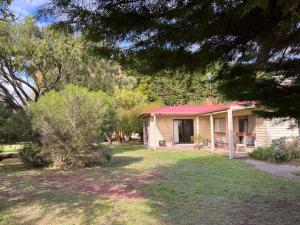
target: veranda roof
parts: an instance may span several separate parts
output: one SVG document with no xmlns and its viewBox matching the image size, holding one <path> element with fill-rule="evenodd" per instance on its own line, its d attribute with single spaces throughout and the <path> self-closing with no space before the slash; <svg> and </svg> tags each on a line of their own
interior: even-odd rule
<svg viewBox="0 0 300 225">
<path fill-rule="evenodd" d="M 245 106 L 251 104 L 252 106 L 253 102 L 230 102 L 232 103 L 213 105 L 185 105 L 171 106 L 167 106 L 161 107 L 157 109 L 146 111 L 140 114 L 139 117 L 143 117 L 151 115 L 179 115 L 199 115 L 203 114 L 216 112 L 226 110 L 230 108 L 232 106 Z"/>
</svg>

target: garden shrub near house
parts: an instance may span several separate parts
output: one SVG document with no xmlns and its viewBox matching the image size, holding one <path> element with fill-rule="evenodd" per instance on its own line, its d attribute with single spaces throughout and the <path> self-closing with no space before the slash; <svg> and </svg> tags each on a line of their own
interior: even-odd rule
<svg viewBox="0 0 300 225">
<path fill-rule="evenodd" d="M 38 102 L 32 103 L 29 107 L 29 111 L 32 117 L 32 121 L 33 129 L 40 135 L 41 153 L 42 157 L 47 157 L 52 163 L 54 167 L 78 167 L 86 165 L 87 157 L 93 152 L 97 151 L 102 153 L 92 155 L 91 157 L 100 157 L 107 160 L 107 150 L 101 146 L 96 144 L 107 132 L 111 132 L 115 128 L 116 118 L 112 105 L 111 97 L 100 91 L 96 92 L 89 92 L 88 89 L 72 85 L 68 85 L 63 91 L 59 92 L 51 91 L 40 98 Z"/>
<path fill-rule="evenodd" d="M 292 141 L 290 140 L 294 138 L 281 137 L 273 140 L 271 146 L 265 147 L 259 147 L 249 154 L 249 156 L 255 159 L 269 161 L 275 162 L 288 161 L 296 159 L 300 159 L 300 149 L 298 145 L 297 146 L 297 141 Z M 290 141 L 287 140 L 289 139 Z"/>
</svg>

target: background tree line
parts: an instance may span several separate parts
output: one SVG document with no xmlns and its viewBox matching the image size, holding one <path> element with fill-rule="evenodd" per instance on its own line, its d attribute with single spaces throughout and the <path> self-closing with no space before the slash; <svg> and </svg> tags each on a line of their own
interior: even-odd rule
<svg viewBox="0 0 300 225">
<path fill-rule="evenodd" d="M 219 90 L 227 100 L 254 100 L 263 106 L 256 112 L 261 116 L 269 118 L 277 117 L 290 118 L 300 121 L 300 65 L 300 27 L 299 0 L 288 1 L 284 0 L 271 0 L 267 1 L 255 0 L 248 0 L 232 1 L 224 0 L 216 1 L 212 0 L 202 1 L 195 0 L 153 1 L 136 0 L 128 1 L 103 0 L 88 2 L 82 2 L 74 0 L 52 0 L 50 4 L 45 5 L 41 10 L 42 15 L 50 16 L 63 15 L 55 25 L 63 29 L 67 28 L 82 33 L 89 40 L 98 43 L 104 40 L 114 46 L 103 49 L 114 51 L 118 48 L 125 56 L 123 60 L 124 64 L 140 72 L 153 74 L 166 69 L 175 70 L 182 67 L 189 71 L 196 71 L 216 63 L 221 67 L 216 77 L 219 85 Z M 125 48 L 118 43 L 127 43 Z"/>
</svg>

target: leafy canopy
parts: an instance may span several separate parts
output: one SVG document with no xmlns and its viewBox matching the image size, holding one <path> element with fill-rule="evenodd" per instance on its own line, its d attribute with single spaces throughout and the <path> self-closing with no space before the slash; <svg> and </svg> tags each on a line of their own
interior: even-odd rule
<svg viewBox="0 0 300 225">
<path fill-rule="evenodd" d="M 116 47 L 125 45 L 125 61 L 129 60 L 132 65 L 141 71 L 156 71 L 166 68 L 172 69 L 184 66 L 188 70 L 202 69 L 211 63 L 219 62 L 221 66 L 221 73 L 217 78 L 220 83 L 220 89 L 228 99 L 243 100 L 255 100 L 264 105 L 268 110 L 260 113 L 265 116 L 293 117 L 299 120 L 300 102 L 300 56 L 300 27 L 299 0 L 290 1 L 280 0 L 263 1 L 259 0 L 242 0 L 234 1 L 222 0 L 218 1 L 212 0 L 205 1 L 189 0 L 184 1 L 178 0 L 171 1 L 165 0 L 146 1 L 142 0 L 123 1 L 103 0 L 84 2 L 73 0 L 52 0 L 52 4 L 45 6 L 43 12 L 50 15 L 60 15 L 61 20 L 59 24 L 83 33 L 89 39 L 97 42 L 104 40 L 111 43 Z"/>
<path fill-rule="evenodd" d="M 118 64 L 113 61 L 96 56 L 92 52 L 94 44 L 86 41 L 79 35 L 75 35 L 65 32 L 53 30 L 48 27 L 42 28 L 37 27 L 36 23 L 32 18 L 28 17 L 21 23 L 0 21 L 0 101 L 4 102 L 12 107 L 16 109 L 26 106 L 28 102 L 35 101 L 42 95 L 51 90 L 59 90 L 63 89 L 65 85 L 72 83 L 87 87 L 91 90 L 102 90 L 110 94 L 113 92 L 115 86 L 120 86 L 131 87 L 134 80 L 126 75 Z"/>
<path fill-rule="evenodd" d="M 199 104 L 203 103 L 207 98 L 213 98 L 219 101 L 223 101 L 223 97 L 217 92 L 217 83 L 213 80 L 215 76 L 215 69 L 213 68 L 201 73 L 199 72 L 189 73 L 183 70 L 169 71 L 165 70 L 161 72 L 156 76 L 138 76 L 138 85 L 135 90 L 137 90 L 141 92 L 147 96 L 149 102 L 153 102 L 157 101 L 161 102 L 165 105 Z"/>
<path fill-rule="evenodd" d="M 24 141 L 28 141 L 31 131 L 30 119 L 26 113 L 22 110 L 15 110 L 3 104 L 0 104 L 0 144 L 4 144 L 13 143 Z"/>
<path fill-rule="evenodd" d="M 53 90 L 44 95 L 36 102 L 30 104 L 28 108 L 32 118 L 33 129 L 40 134 L 43 152 L 50 157 L 51 161 L 57 166 L 61 167 L 66 166 L 71 166 L 79 162 L 81 156 L 93 148 L 92 144 L 97 142 L 102 137 L 114 130 L 116 123 L 116 116 L 112 104 L 112 99 L 102 91 L 92 92 L 85 88 L 73 85 L 69 85 L 62 91 L 58 92 Z"/>
<path fill-rule="evenodd" d="M 116 109 L 118 122 L 117 131 L 122 134 L 118 134 L 121 136 L 124 134 L 129 135 L 134 132 L 138 133 L 142 133 L 142 121 L 137 116 L 142 112 L 143 108 L 147 103 L 147 98 L 145 95 L 138 91 L 126 89 L 116 89 L 113 98 Z M 123 137 L 118 137 L 121 138 Z"/>
</svg>

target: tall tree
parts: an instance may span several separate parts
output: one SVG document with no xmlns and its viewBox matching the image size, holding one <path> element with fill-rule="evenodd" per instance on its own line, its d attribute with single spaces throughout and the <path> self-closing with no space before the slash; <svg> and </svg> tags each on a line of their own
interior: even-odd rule
<svg viewBox="0 0 300 225">
<path fill-rule="evenodd" d="M 14 16 L 12 12 L 9 8 L 10 5 L 12 1 L 10 0 L 0 0 L 0 21 L 6 21 L 14 18 Z"/>
<path fill-rule="evenodd" d="M 116 108 L 118 122 L 117 127 L 116 133 L 120 141 L 123 141 L 125 135 L 130 136 L 134 132 L 142 134 L 142 121 L 137 118 L 146 102 L 147 102 L 147 98 L 145 95 L 138 91 L 126 89 L 122 89 L 116 88 L 114 95 L 114 104 Z"/>
<path fill-rule="evenodd" d="M 210 68 L 205 72 L 199 73 L 201 72 L 188 73 L 183 70 L 170 71 L 165 70 L 159 73 L 155 76 L 138 76 L 139 85 L 135 89 L 141 92 L 147 96 L 149 102 L 159 101 L 166 105 L 174 105 L 194 103 L 195 104 L 200 104 L 208 98 L 213 98 L 219 101 L 223 101 L 223 97 L 218 93 L 217 89 L 217 82 L 214 82 L 214 80 L 216 69 L 214 68 Z"/>
<path fill-rule="evenodd" d="M 41 29 L 36 26 L 32 18 L 26 18 L 24 22 L 20 23 L 16 23 L 0 21 L 0 101 L 4 102 L 12 107 L 16 109 L 24 107 L 29 101 L 35 101 L 42 95 L 50 90 L 61 90 L 66 84 L 73 83 L 88 87 L 93 90 L 102 90 L 110 93 L 116 85 L 123 86 L 130 85 L 135 82 L 125 74 L 119 65 L 111 60 L 104 59 L 93 55 L 90 49 L 94 44 L 84 41 L 80 35 L 76 36 L 65 32 L 55 31 L 47 27 Z"/>
<path fill-rule="evenodd" d="M 183 65 L 190 70 L 201 68 L 213 62 L 219 62 L 222 68 L 220 74 L 217 78 L 220 82 L 220 88 L 228 98 L 240 100 L 255 100 L 265 106 L 266 111 L 261 111 L 262 115 L 269 117 L 291 117 L 300 120 L 300 13 L 300 1 L 274 0 L 240 0 L 236 1 L 222 0 L 209 0 L 205 1 L 191 0 L 182 1 L 178 0 L 171 1 L 167 0 L 152 1 L 136 0 L 103 0 L 84 2 L 73 0 L 52 0 L 52 4 L 43 7 L 46 13 L 63 15 L 61 25 L 83 32 L 89 38 L 95 41 L 104 40 L 109 41 L 116 46 L 120 44 L 127 47 L 126 51 L 127 55 L 141 60 L 131 60 L 143 70 L 148 69 L 175 68 Z"/>
</svg>

